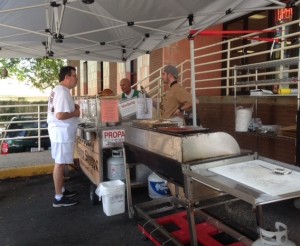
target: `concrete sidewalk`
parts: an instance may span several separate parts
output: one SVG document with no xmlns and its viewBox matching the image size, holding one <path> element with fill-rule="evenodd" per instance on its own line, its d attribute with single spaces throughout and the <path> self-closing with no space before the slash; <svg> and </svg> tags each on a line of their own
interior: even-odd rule
<svg viewBox="0 0 300 246">
<path fill-rule="evenodd" d="M 3 179 L 13 178 L 20 177 L 25 177 L 39 175 L 48 174 L 52 173 L 53 169 L 54 162 L 51 156 L 51 151 L 42 151 L 40 152 L 30 152 L 16 153 L 4 155 L 0 155 L 0 180 Z"/>
</svg>

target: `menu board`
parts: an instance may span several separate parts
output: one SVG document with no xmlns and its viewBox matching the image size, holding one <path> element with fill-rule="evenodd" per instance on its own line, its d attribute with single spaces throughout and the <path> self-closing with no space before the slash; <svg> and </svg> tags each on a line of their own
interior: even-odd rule
<svg viewBox="0 0 300 246">
<path fill-rule="evenodd" d="M 134 99 L 127 99 L 129 100 L 124 100 L 119 103 L 120 115 L 121 113 L 122 118 L 134 115 L 136 114 L 136 100 Z"/>
<path fill-rule="evenodd" d="M 101 99 L 100 104 L 100 108 L 101 122 L 119 122 L 119 107 L 118 109 L 119 103 L 119 99 Z"/>
<path fill-rule="evenodd" d="M 120 113 L 122 118 L 124 118 L 130 116 L 135 116 L 137 120 L 138 119 L 152 119 L 153 106 L 152 99 L 150 98 L 133 98 L 135 99 L 130 99 L 122 101 L 119 104 Z"/>
</svg>

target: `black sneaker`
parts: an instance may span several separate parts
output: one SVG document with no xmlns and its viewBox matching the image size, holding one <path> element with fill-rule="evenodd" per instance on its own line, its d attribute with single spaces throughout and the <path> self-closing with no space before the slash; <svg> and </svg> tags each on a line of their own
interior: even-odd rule
<svg viewBox="0 0 300 246">
<path fill-rule="evenodd" d="M 60 199 L 62 200 L 57 201 L 59 200 L 54 199 L 53 206 L 54 207 L 64 207 L 73 206 L 79 203 L 78 201 L 70 199 L 71 198 L 65 197 L 64 196 Z"/>
<path fill-rule="evenodd" d="M 63 196 L 66 197 L 72 197 L 78 194 L 78 193 L 74 191 L 70 191 L 66 189 L 65 190 L 63 193 Z"/>
</svg>

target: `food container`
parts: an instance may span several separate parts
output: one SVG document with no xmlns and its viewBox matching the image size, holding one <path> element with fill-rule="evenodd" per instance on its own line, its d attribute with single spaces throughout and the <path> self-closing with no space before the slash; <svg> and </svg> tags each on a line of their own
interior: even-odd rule
<svg viewBox="0 0 300 246">
<path fill-rule="evenodd" d="M 95 133 L 90 131 L 85 131 L 85 140 L 89 141 L 93 141 L 95 138 Z"/>
<path fill-rule="evenodd" d="M 83 129 L 78 127 L 77 130 L 76 134 L 77 136 L 78 137 L 83 138 L 84 137 L 83 134 L 84 133 Z"/>
</svg>

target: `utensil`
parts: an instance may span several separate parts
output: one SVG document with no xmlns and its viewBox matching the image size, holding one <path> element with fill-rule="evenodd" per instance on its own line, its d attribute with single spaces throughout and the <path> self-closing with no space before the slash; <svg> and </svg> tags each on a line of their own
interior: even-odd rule
<svg viewBox="0 0 300 246">
<path fill-rule="evenodd" d="M 148 112 L 147 98 L 147 94 L 143 86 L 141 86 L 141 91 L 143 95 L 144 101 L 144 113 L 147 114 Z"/>
<path fill-rule="evenodd" d="M 281 175 L 291 174 L 292 172 L 293 171 L 285 168 L 280 167 L 272 169 L 272 168 L 267 167 L 263 165 L 259 165 L 262 167 L 272 171 L 273 173 Z"/>
</svg>

